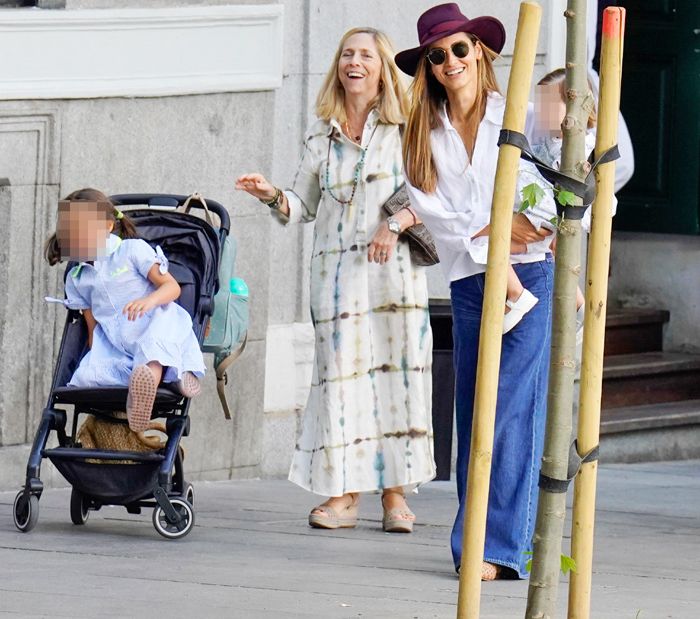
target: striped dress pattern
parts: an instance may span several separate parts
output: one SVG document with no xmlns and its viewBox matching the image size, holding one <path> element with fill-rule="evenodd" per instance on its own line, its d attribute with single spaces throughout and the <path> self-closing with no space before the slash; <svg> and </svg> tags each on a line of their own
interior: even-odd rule
<svg viewBox="0 0 700 619">
<path fill-rule="evenodd" d="M 344 136 L 337 121 L 316 121 L 307 134 L 303 155 L 291 190 L 287 190 L 291 221 L 315 222 L 310 282 L 311 315 L 315 330 L 315 360 L 310 396 L 302 418 L 289 475 L 291 481 L 308 490 L 326 496 L 338 496 L 350 492 L 370 492 L 397 486 L 412 488 L 435 477 L 431 415 L 431 387 L 432 334 L 429 320 L 427 283 L 423 267 L 413 266 L 406 241 L 400 241 L 391 259 L 384 266 L 367 260 L 368 245 L 379 225 L 387 218 L 380 207 L 403 182 L 399 126 L 381 123 L 375 110 L 369 114 L 359 146 Z"/>
</svg>

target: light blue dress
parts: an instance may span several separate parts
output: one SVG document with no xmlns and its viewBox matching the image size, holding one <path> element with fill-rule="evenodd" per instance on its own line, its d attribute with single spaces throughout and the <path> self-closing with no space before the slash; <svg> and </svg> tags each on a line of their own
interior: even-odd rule
<svg viewBox="0 0 700 619">
<path fill-rule="evenodd" d="M 163 382 L 178 381 L 186 370 L 201 378 L 205 371 L 204 361 L 187 311 L 174 302 L 155 308 L 136 320 L 130 322 L 122 310 L 128 303 L 146 296 L 156 289 L 146 275 L 156 262 L 162 274 L 168 271 L 168 261 L 159 247 L 154 249 L 141 239 L 121 239 L 114 235 L 110 235 L 105 256 L 90 263 L 84 262 L 73 268 L 66 278 L 66 307 L 77 310 L 91 309 L 97 324 L 93 333 L 92 346 L 81 362 L 67 386 L 77 387 L 127 386 L 133 368 L 155 360 L 165 368 Z"/>
</svg>

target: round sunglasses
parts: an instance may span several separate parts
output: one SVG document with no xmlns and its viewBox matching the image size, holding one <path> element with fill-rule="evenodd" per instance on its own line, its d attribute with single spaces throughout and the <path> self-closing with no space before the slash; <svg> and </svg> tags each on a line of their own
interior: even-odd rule
<svg viewBox="0 0 700 619">
<path fill-rule="evenodd" d="M 427 52 L 426 56 L 428 60 L 432 65 L 437 66 L 441 65 L 447 60 L 447 50 L 440 48 L 432 48 Z M 453 54 L 458 58 L 462 59 L 468 56 L 469 52 L 469 44 L 465 41 L 459 41 L 452 44 L 450 48 Z"/>
</svg>

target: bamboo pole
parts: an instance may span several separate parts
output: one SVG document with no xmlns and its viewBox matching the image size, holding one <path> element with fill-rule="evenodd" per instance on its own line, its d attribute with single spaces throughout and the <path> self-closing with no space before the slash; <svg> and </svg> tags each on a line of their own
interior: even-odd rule
<svg viewBox="0 0 700 619">
<path fill-rule="evenodd" d="M 501 349 L 507 273 L 510 260 L 510 248 L 512 217 L 521 150 L 514 146 L 505 144 L 500 146 L 491 212 L 488 257 L 480 334 L 470 457 L 469 461 L 457 614 L 458 619 L 478 619 L 480 610 L 481 575 L 484 552 L 486 523 Z M 513 58 L 506 99 L 503 128 L 524 132 L 542 9 L 536 2 L 521 2 Z"/>
<path fill-rule="evenodd" d="M 615 176 L 615 162 L 609 162 L 596 169 L 597 193 L 592 209 L 592 222 L 589 243 L 589 260 L 586 281 L 586 305 L 580 390 L 578 449 L 580 454 L 585 454 L 598 445 L 599 433 L 608 276 L 612 221 L 611 215 Z M 572 556 L 576 563 L 576 571 L 571 576 L 568 605 L 568 619 L 589 619 L 590 608 L 595 501 L 597 474 L 597 460 L 583 464 L 575 481 L 572 526 Z M 617 138 L 621 72 L 625 16 L 625 8 L 609 7 L 604 12 L 602 31 L 601 76 L 595 156 L 615 145 Z"/>
<path fill-rule="evenodd" d="M 567 480 L 575 376 L 575 299 L 580 269 L 581 219 L 562 217 L 558 228 L 554 283 L 551 358 L 544 447 L 541 470 L 541 475 L 557 480 Z M 585 154 L 585 133 L 592 100 L 588 95 L 586 52 L 586 0 L 568 0 L 565 16 L 567 21 L 566 67 L 566 115 L 562 124 L 563 141 L 561 171 L 578 180 L 583 180 L 589 169 Z M 566 512 L 566 492 L 540 489 L 535 530 L 533 538 L 533 557 L 525 619 L 550 619 L 555 617 L 559 580 L 563 531 Z M 574 204 L 581 205 L 583 199 L 577 198 Z"/>
</svg>

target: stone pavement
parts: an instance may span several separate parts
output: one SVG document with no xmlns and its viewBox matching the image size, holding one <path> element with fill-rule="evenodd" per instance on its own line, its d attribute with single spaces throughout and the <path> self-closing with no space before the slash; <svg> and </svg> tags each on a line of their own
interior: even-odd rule
<svg viewBox="0 0 700 619">
<path fill-rule="evenodd" d="M 0 616 L 17 617 L 118 618 L 146 617 L 189 618 L 393 618 L 408 619 L 454 618 L 458 582 L 452 569 L 447 543 L 456 500 L 452 482 L 432 482 L 410 501 L 420 520 L 413 535 L 384 534 L 380 529 L 380 512 L 378 496 L 363 496 L 362 521 L 356 530 L 319 532 L 308 528 L 305 517 L 315 498 L 284 481 L 233 481 L 195 484 L 197 525 L 187 538 L 172 542 L 160 538 L 151 525 L 150 513 L 132 517 L 119 507 L 93 512 L 84 528 L 71 525 L 68 510 L 69 490 L 48 490 L 42 498 L 39 525 L 28 535 L 14 530 L 11 514 L 13 494 L 0 493 Z M 600 467 L 592 618 L 598 619 L 698 619 L 700 615 L 700 461 Z M 527 593 L 527 582 L 502 581 L 484 584 L 481 617 L 485 619 L 523 618 Z M 565 617 L 566 581 L 562 579 L 559 617 Z"/>
</svg>

